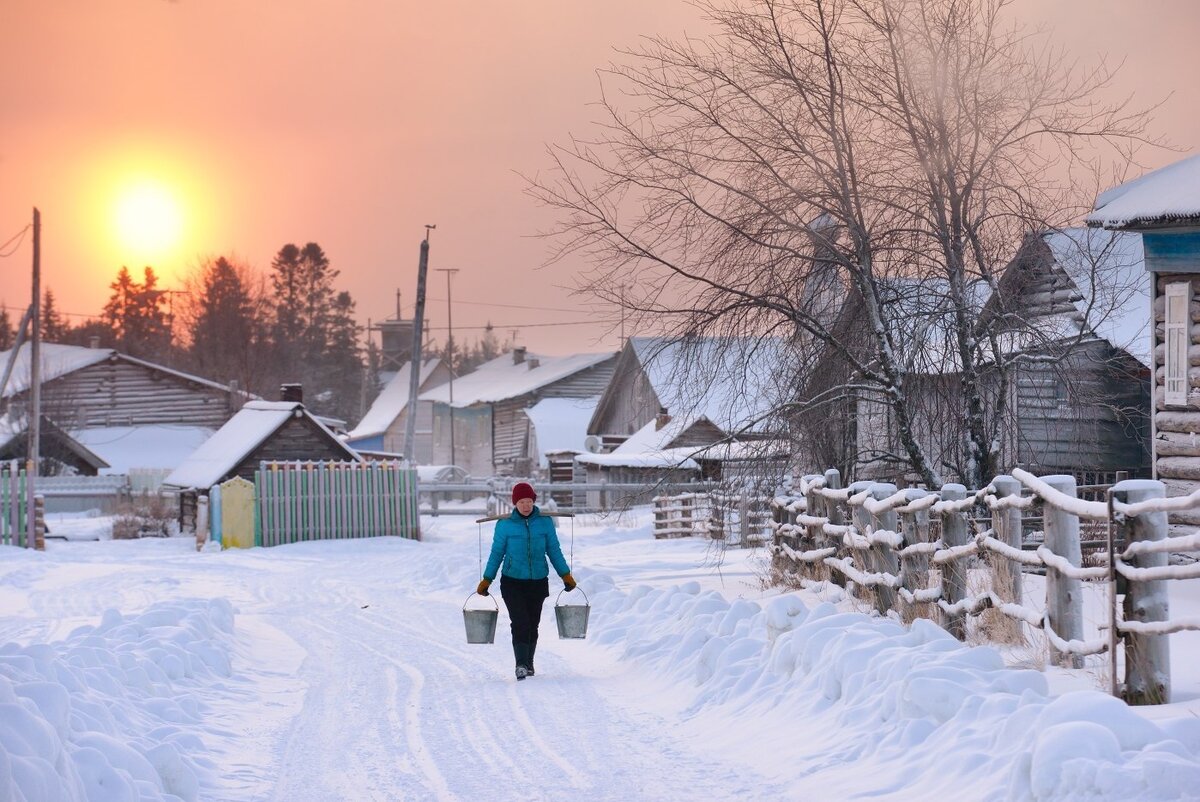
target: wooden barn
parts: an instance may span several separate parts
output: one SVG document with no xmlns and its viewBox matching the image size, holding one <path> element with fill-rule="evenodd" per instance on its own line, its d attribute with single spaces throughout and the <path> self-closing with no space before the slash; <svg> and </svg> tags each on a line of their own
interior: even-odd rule
<svg viewBox="0 0 1200 802">
<path fill-rule="evenodd" d="M 104 348 L 91 348 L 45 343 L 41 345 L 42 413 L 66 431 L 95 427 L 150 424 L 182 424 L 216 429 L 226 422 L 251 396 L 233 387 L 177 371 Z M 23 345 L 18 353 L 11 376 L 0 397 L 0 411 L 19 414 L 25 409 L 30 378 L 29 345 Z M 0 365 L 8 365 L 12 351 L 0 352 Z"/>
<path fill-rule="evenodd" d="M 968 288 L 969 305 L 978 321 L 977 338 L 994 337 L 1006 357 L 1006 374 L 984 362 L 982 376 L 988 424 L 996 429 L 1001 468 L 1021 467 L 1039 473 L 1067 473 L 1086 484 L 1112 480 L 1118 470 L 1141 476 L 1149 472 L 1149 355 L 1143 335 L 1148 288 L 1143 276 L 1141 246 L 1134 237 L 1074 229 L 1029 236 L 1002 271 L 995 294 L 982 280 Z M 907 359 L 906 396 L 913 435 L 946 481 L 959 481 L 968 457 L 956 428 L 943 423 L 962 415 L 959 358 L 951 337 L 953 313 L 945 280 L 893 280 L 880 285 L 880 306 L 893 329 L 896 350 Z M 799 422 L 814 453 L 806 456 L 808 462 L 835 466 L 851 477 L 902 483 L 914 481 L 892 410 L 880 393 L 858 381 L 842 357 L 833 351 L 818 356 L 808 375 L 805 398 L 822 397 L 841 385 L 854 388 L 840 404 L 825 405 Z M 852 344 L 855 332 L 866 332 L 861 303 L 849 296 L 838 325 Z M 862 334 L 862 358 L 867 360 L 868 339 Z"/>
<path fill-rule="evenodd" d="M 433 404 L 433 444 L 432 463 L 463 467 L 471 476 L 531 476 L 536 466 L 538 454 L 530 452 L 532 421 L 525 411 L 545 398 L 592 398 L 600 395 L 609 382 L 617 357 L 612 353 L 596 353 L 561 356 L 538 356 L 520 347 L 480 366 L 473 372 L 422 394 L 419 400 Z"/>
<path fill-rule="evenodd" d="M 1153 355 L 1153 414 L 1152 418 L 1153 476 L 1165 483 L 1169 496 L 1187 495 L 1200 488 L 1200 373 L 1200 156 L 1192 156 L 1100 194 L 1087 222 L 1092 226 L 1140 235 L 1145 253 L 1145 267 L 1151 279 L 1152 298 L 1147 313 L 1154 322 L 1147 335 L 1147 348 Z M 1200 525 L 1200 513 L 1172 513 L 1173 520 Z"/>
</svg>

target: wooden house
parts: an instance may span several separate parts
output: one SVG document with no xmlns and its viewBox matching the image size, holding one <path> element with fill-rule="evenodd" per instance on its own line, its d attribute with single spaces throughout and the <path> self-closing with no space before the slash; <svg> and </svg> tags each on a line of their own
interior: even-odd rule
<svg viewBox="0 0 1200 802">
<path fill-rule="evenodd" d="M 92 348 L 44 343 L 41 348 L 42 413 L 66 431 L 94 427 L 149 424 L 180 424 L 218 429 L 252 396 L 238 389 L 129 356 L 108 348 Z M 9 381 L 0 396 L 3 411 L 19 414 L 25 408 L 30 378 L 29 346 L 24 344 L 18 352 Z M 12 351 L 0 352 L 0 365 L 8 366 Z"/>
<path fill-rule="evenodd" d="M 411 382 L 411 362 L 406 362 L 396 370 L 387 372 L 390 377 L 364 416 L 348 434 L 348 444 L 357 451 L 378 452 L 394 455 L 404 453 Z M 414 458 L 418 464 L 431 464 L 433 457 L 433 401 L 418 400 L 416 407 Z M 447 383 L 450 378 L 449 367 L 439 359 L 429 359 L 423 363 L 418 379 L 418 393 Z"/>
<path fill-rule="evenodd" d="M 1147 346 L 1154 359 L 1152 425 L 1153 477 L 1164 482 L 1169 496 L 1188 495 L 1200 487 L 1200 347 L 1200 156 L 1192 156 L 1102 193 L 1087 219 L 1090 226 L 1140 235 L 1145 255 L 1145 267 L 1151 279 L 1151 295 L 1147 314 L 1154 322 L 1147 335 Z M 1194 512 L 1172 513 L 1172 518 L 1187 523 L 1200 523 L 1200 514 Z"/>
<path fill-rule="evenodd" d="M 530 452 L 531 419 L 524 411 L 546 398 L 592 398 L 600 395 L 611 377 L 616 355 L 611 353 L 580 354 L 565 356 L 541 356 L 530 354 L 522 347 L 483 364 L 472 373 L 423 393 L 419 400 L 433 404 L 433 438 L 432 463 L 460 465 L 472 476 L 531 476 L 535 467 L 536 455 Z"/>
<path fill-rule="evenodd" d="M 968 301 L 980 343 L 995 340 L 1009 368 L 1003 375 L 987 352 L 979 354 L 987 424 L 998 433 L 1000 468 L 1020 467 L 1039 473 L 1068 473 L 1084 484 L 1111 480 L 1119 470 L 1139 475 L 1148 471 L 1148 353 L 1142 335 L 1147 289 L 1143 276 L 1140 244 L 1132 237 L 1073 229 L 1028 237 L 1001 272 L 995 293 L 982 280 L 968 287 Z M 943 423 L 962 415 L 959 357 L 953 338 L 953 312 L 945 280 L 891 280 L 880 286 L 880 304 L 906 368 L 905 389 L 912 432 L 936 470 L 949 482 L 962 478 L 968 456 L 957 429 Z M 818 358 L 808 374 L 805 398 L 827 396 L 840 385 L 853 388 L 840 403 L 825 405 L 798 423 L 815 454 L 806 455 L 808 463 L 834 465 L 853 478 L 905 482 L 914 480 L 892 409 L 880 393 L 859 381 L 843 358 L 832 350 Z M 871 359 L 861 302 L 850 294 L 838 325 L 851 345 L 858 341 L 863 360 Z"/>
<path fill-rule="evenodd" d="M 599 452 L 610 452 L 649 423 L 666 419 L 706 420 L 712 427 L 713 442 L 734 434 L 741 440 L 768 437 L 778 420 L 770 413 L 791 390 L 787 342 L 777 338 L 696 337 L 676 339 L 661 337 L 630 337 L 618 355 L 611 383 L 605 388 L 586 431 L 600 441 Z"/>
<path fill-rule="evenodd" d="M 157 488 L 160 479 L 225 422 L 247 401 L 256 398 L 232 385 L 228 386 L 107 349 L 43 343 L 41 347 L 42 415 L 105 464 L 99 473 L 138 475 L 138 488 L 150 490 Z M 12 366 L 11 376 L 0 394 L 0 408 L 10 420 L 26 418 L 30 377 L 29 345 L 23 345 L 14 358 L 12 350 L 0 353 L 0 366 Z M 86 473 L 92 469 L 81 463 L 78 468 Z"/>
<path fill-rule="evenodd" d="M 683 338 L 637 337 L 628 339 L 618 357 L 613 377 L 597 405 L 587 429 L 589 452 L 575 458 L 589 481 L 652 483 L 722 478 L 726 460 L 768 466 L 764 453 L 749 461 L 745 455 L 750 443 L 769 444 L 774 458 L 779 444 L 773 439 L 780 425 L 777 410 L 795 385 L 790 376 L 790 345 L 780 338 L 687 337 Z M 744 444 L 735 459 L 732 451 L 706 448 L 734 441 Z"/>
</svg>

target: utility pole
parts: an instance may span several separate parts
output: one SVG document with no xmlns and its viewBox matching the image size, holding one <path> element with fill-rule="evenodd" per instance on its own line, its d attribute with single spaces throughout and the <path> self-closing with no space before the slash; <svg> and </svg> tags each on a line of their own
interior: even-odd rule
<svg viewBox="0 0 1200 802">
<path fill-rule="evenodd" d="M 32 271 L 32 288 L 30 358 L 30 417 L 28 425 L 28 460 L 26 484 L 27 496 L 27 547 L 36 547 L 36 521 L 35 486 L 40 464 L 40 425 L 41 407 L 40 344 L 41 338 L 40 321 L 40 212 L 35 206 L 33 212 Z"/>
<path fill-rule="evenodd" d="M 416 410 L 422 360 L 422 330 L 425 300 L 425 292 L 431 231 L 436 228 L 436 224 L 425 224 L 426 234 L 420 246 L 417 292 L 414 320 L 412 353 L 410 357 L 410 388 L 407 408 L 406 427 L 404 447 L 404 458 L 409 466 L 415 465 L 415 427 L 417 414 Z"/>
<path fill-rule="evenodd" d="M 455 372 L 454 361 L 455 344 L 453 339 L 452 318 L 451 283 L 451 277 L 460 270 L 447 268 L 437 270 L 446 274 L 447 284 L 448 341 L 447 348 L 449 355 L 449 416 L 451 465 L 457 464 L 455 444 L 454 415 L 454 403 L 453 385 Z"/>
</svg>

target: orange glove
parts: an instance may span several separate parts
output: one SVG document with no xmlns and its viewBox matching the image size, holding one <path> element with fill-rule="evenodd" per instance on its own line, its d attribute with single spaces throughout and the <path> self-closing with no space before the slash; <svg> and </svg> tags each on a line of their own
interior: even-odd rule
<svg viewBox="0 0 1200 802">
<path fill-rule="evenodd" d="M 567 592 L 574 590 L 577 584 L 569 572 L 562 577 L 565 589 Z"/>
<path fill-rule="evenodd" d="M 492 581 L 484 577 L 479 583 L 476 591 L 479 595 L 488 596 L 489 594 L 488 589 Z"/>
</svg>

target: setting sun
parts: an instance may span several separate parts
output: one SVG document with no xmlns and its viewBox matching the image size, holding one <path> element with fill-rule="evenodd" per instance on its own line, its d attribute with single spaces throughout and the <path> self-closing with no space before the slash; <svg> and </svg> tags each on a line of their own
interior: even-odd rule
<svg viewBox="0 0 1200 802">
<path fill-rule="evenodd" d="M 132 254 L 142 258 L 153 258 L 171 250 L 179 243 L 183 226 L 180 206 L 169 189 L 154 181 L 143 181 L 124 188 L 119 195 L 114 209 L 116 232 L 119 243 Z"/>
</svg>

